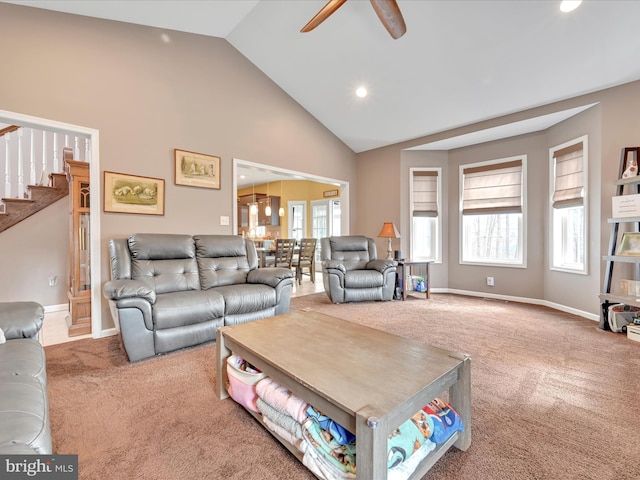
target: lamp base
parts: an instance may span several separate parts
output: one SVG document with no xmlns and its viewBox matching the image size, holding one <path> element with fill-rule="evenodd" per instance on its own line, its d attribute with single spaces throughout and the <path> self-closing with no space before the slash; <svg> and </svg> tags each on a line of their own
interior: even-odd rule
<svg viewBox="0 0 640 480">
<path fill-rule="evenodd" d="M 386 259 L 391 260 L 393 260 L 391 238 L 388 238 L 388 242 L 387 257 Z"/>
</svg>

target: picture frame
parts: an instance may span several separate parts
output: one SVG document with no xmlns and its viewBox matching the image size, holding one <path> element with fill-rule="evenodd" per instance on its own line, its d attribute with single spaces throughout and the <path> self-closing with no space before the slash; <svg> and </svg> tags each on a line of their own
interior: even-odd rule
<svg viewBox="0 0 640 480">
<path fill-rule="evenodd" d="M 640 256 L 640 232 L 624 232 L 620 243 L 617 248 L 616 255 L 625 256 Z"/>
<path fill-rule="evenodd" d="M 178 149 L 174 149 L 175 184 L 179 185 L 213 189 L 221 189 L 220 172 L 221 157 Z"/>
<path fill-rule="evenodd" d="M 165 199 L 165 180 L 163 179 L 104 171 L 104 212 L 136 214 L 164 215 Z"/>
</svg>

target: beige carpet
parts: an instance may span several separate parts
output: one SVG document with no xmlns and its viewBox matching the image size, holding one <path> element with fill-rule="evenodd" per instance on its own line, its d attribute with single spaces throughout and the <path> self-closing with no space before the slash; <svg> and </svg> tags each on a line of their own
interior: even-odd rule
<svg viewBox="0 0 640 480">
<path fill-rule="evenodd" d="M 446 454 L 423 479 L 640 479 L 638 464 L 640 456 L 640 343 L 629 341 L 624 335 L 598 330 L 597 323 L 543 307 L 435 293 L 430 301 L 414 297 L 404 302 L 331 305 L 324 293 L 293 299 L 292 309 L 308 308 L 472 356 L 472 445 L 466 453 L 453 450 Z M 218 401 L 215 395 L 215 344 L 205 345 L 130 365 L 126 359 L 116 336 L 99 340 L 84 340 L 46 347 L 54 447 L 56 453 L 78 453 L 80 479 L 278 479 L 315 479 L 249 415 L 231 400 Z"/>
</svg>

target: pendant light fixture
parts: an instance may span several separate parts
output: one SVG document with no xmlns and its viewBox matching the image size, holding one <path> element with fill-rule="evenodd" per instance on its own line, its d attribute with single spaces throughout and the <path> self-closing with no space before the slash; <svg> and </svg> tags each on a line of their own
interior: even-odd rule
<svg viewBox="0 0 640 480">
<path fill-rule="evenodd" d="M 280 200 L 279 217 L 284 217 L 285 213 L 285 211 L 282 205 L 283 205 L 282 200 L 282 185 L 283 181 L 281 179 L 280 184 L 280 189 L 281 191 Z"/>
<path fill-rule="evenodd" d="M 254 215 L 258 213 L 258 209 L 256 201 L 255 192 L 255 179 L 252 171 L 252 201 L 250 205 L 250 215 Z"/>
<path fill-rule="evenodd" d="M 271 200 L 269 194 L 269 182 L 267 182 L 267 203 L 265 209 L 265 215 L 266 217 L 270 217 L 272 212 L 271 209 Z"/>
</svg>

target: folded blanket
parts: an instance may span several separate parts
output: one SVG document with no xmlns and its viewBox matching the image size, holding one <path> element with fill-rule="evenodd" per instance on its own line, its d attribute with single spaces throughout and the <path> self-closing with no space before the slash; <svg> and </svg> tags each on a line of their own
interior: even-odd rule
<svg viewBox="0 0 640 480">
<path fill-rule="evenodd" d="M 307 419 L 306 410 L 309 405 L 300 398 L 268 377 L 256 383 L 256 394 L 275 409 L 290 416 L 301 424 Z"/>
<path fill-rule="evenodd" d="M 295 437 L 295 436 L 283 428 L 279 425 L 273 422 L 267 417 L 263 416 L 263 421 L 265 426 L 286 441 L 295 447 L 302 452 L 304 447 L 302 445 L 303 439 Z"/>
<path fill-rule="evenodd" d="M 432 440 L 426 440 L 424 444 L 412 455 L 407 460 L 395 467 L 388 469 L 387 476 L 387 480 L 407 480 L 413 473 L 419 464 L 429 453 L 435 449 L 436 445 Z"/>
<path fill-rule="evenodd" d="M 433 431 L 433 420 L 428 414 L 421 410 L 404 422 L 389 435 L 387 445 L 388 452 L 387 463 L 387 468 L 392 468 L 397 466 L 404 462 L 420 449 L 423 444 L 427 442 Z"/>
<path fill-rule="evenodd" d="M 340 425 L 311 406 L 310 405 L 306 411 L 308 417 L 314 419 L 322 429 L 330 433 L 336 442 L 341 445 L 346 445 L 355 441 L 355 435 L 350 432 Z"/>
<path fill-rule="evenodd" d="M 303 424 L 302 430 L 304 439 L 310 444 L 306 451 L 313 449 L 318 453 L 318 457 L 324 466 L 337 475 L 342 475 L 345 473 L 356 473 L 356 447 L 355 442 L 347 445 L 342 445 L 335 441 L 335 440 L 329 432 L 324 431 L 314 419 L 310 418 Z"/>
<path fill-rule="evenodd" d="M 273 423 L 286 431 L 296 439 L 302 439 L 302 425 L 292 417 L 275 409 L 258 396 L 257 404 L 258 408 L 262 412 L 263 418 L 268 419 Z"/>
<path fill-rule="evenodd" d="M 305 438 L 306 439 L 302 442 L 307 445 L 303 448 L 305 452 L 303 456 L 303 464 L 313 472 L 317 477 L 327 480 L 352 480 L 356 479 L 355 473 L 350 472 L 346 472 L 338 468 Z"/>
</svg>

